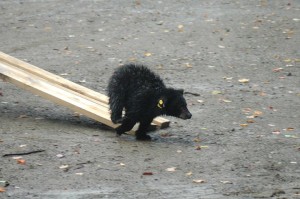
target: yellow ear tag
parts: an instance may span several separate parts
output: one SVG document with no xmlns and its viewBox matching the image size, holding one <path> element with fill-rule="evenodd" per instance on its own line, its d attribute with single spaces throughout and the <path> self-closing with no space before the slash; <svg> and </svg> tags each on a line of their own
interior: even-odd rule
<svg viewBox="0 0 300 199">
<path fill-rule="evenodd" d="M 157 105 L 161 110 L 164 106 L 164 103 L 162 99 L 160 99 Z"/>
</svg>

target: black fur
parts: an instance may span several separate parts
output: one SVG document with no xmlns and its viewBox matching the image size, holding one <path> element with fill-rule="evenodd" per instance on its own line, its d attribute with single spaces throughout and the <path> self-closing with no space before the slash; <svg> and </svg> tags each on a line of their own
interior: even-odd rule
<svg viewBox="0 0 300 199">
<path fill-rule="evenodd" d="M 192 115 L 187 108 L 186 102 L 183 96 L 183 90 L 178 90 L 171 88 L 167 88 L 160 77 L 151 71 L 146 66 L 132 64 L 128 64 L 117 69 L 109 80 L 108 89 L 109 102 L 111 113 L 111 120 L 115 123 L 122 123 L 116 130 L 118 136 L 132 129 L 135 124 L 139 122 L 140 123 L 139 128 L 136 133 L 136 138 L 140 140 L 151 140 L 150 136 L 146 134 L 149 126 L 154 118 L 160 115 L 168 115 L 185 119 L 190 119 Z M 123 108 L 125 108 L 125 114 L 122 119 L 122 114 Z"/>
</svg>

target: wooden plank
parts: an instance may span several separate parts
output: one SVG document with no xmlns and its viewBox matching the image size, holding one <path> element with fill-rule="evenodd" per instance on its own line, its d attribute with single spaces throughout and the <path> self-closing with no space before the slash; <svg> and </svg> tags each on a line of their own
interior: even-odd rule
<svg viewBox="0 0 300 199">
<path fill-rule="evenodd" d="M 94 103 L 98 101 L 103 103 L 97 103 L 100 105 L 106 107 L 108 107 L 108 100 L 109 98 L 107 96 L 97 92 L 75 83 L 61 77 L 53 74 L 35 66 L 18 59 L 8 55 L 2 52 L 0 52 L 0 60 L 3 64 L 7 64 L 15 67 L 36 76 L 48 81 L 51 83 L 55 84 L 60 85 L 60 86 L 73 91 L 82 95 L 81 97 L 86 98 L 90 100 L 90 98 L 95 100 Z M 158 117 L 154 119 L 153 123 L 157 125 L 161 128 L 165 128 L 169 126 L 170 122 L 170 121 L 161 117 Z"/>
<path fill-rule="evenodd" d="M 108 102 L 108 98 L 107 96 L 100 93 L 94 91 L 85 87 L 68 80 L 49 72 L 30 64 L 18 59 L 6 54 L 2 52 L 0 52 L 0 60 L 16 67 L 20 69 L 21 69 L 48 81 L 59 85 L 84 95 L 99 101 L 107 104 Z"/>
<path fill-rule="evenodd" d="M 73 93 L 65 90 L 41 79 L 41 78 L 17 69 L 7 64 L 0 63 L 0 72 L 3 79 L 31 92 L 41 96 L 52 101 L 56 103 L 67 107 L 74 111 L 87 116 L 106 125 L 116 128 L 118 125 L 112 123 L 110 119 L 110 115 L 108 111 L 106 111 L 100 106 L 96 103 Z"/>
</svg>

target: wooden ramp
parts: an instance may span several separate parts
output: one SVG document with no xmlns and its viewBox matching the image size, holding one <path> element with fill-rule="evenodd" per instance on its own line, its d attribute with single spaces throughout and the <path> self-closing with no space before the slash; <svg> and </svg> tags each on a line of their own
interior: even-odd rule
<svg viewBox="0 0 300 199">
<path fill-rule="evenodd" d="M 0 78 L 18 86 L 51 101 L 69 108 L 74 111 L 93 119 L 113 128 L 119 126 L 115 124 L 110 120 L 110 116 L 107 96 L 87 88 L 51 73 L 1 52 L 0 53 Z M 157 128 L 165 128 L 169 126 L 170 121 L 161 117 L 158 117 L 153 120 L 153 125 Z"/>
</svg>

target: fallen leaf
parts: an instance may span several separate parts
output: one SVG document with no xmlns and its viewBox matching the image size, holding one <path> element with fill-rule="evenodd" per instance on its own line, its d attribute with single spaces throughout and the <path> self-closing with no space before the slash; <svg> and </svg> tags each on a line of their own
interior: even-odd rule
<svg viewBox="0 0 300 199">
<path fill-rule="evenodd" d="M 260 111 L 254 111 L 253 115 L 256 117 L 261 116 L 263 113 Z"/>
<path fill-rule="evenodd" d="M 171 172 L 175 172 L 176 171 L 176 167 L 169 167 L 171 168 L 167 168 L 166 171 Z"/>
<path fill-rule="evenodd" d="M 130 57 L 128 60 L 132 62 L 138 61 L 137 60 L 137 58 L 133 57 Z"/>
<path fill-rule="evenodd" d="M 281 133 L 280 130 L 274 130 L 272 133 L 276 135 L 279 135 Z"/>
<path fill-rule="evenodd" d="M 191 176 L 193 173 L 191 171 L 185 174 L 187 176 Z"/>
<path fill-rule="evenodd" d="M 233 77 L 224 77 L 222 78 L 226 80 L 229 81 L 233 79 Z"/>
<path fill-rule="evenodd" d="M 247 124 L 240 124 L 241 127 L 247 127 L 249 125 Z"/>
<path fill-rule="evenodd" d="M 261 96 L 265 96 L 266 94 L 266 93 L 262 91 L 258 94 Z"/>
<path fill-rule="evenodd" d="M 62 154 L 57 154 L 56 157 L 61 158 L 65 156 Z"/>
<path fill-rule="evenodd" d="M 221 183 L 226 184 L 234 184 L 230 181 L 220 181 Z"/>
<path fill-rule="evenodd" d="M 218 90 L 215 90 L 211 92 L 213 93 L 211 94 L 215 95 L 222 94 L 222 92 Z"/>
<path fill-rule="evenodd" d="M 86 80 L 84 79 L 80 80 L 79 79 L 79 83 L 86 83 Z"/>
<path fill-rule="evenodd" d="M 17 162 L 18 164 L 25 165 L 26 164 L 26 160 L 22 159 L 18 159 Z"/>
<path fill-rule="evenodd" d="M 297 136 L 293 135 L 283 135 L 287 138 L 299 138 Z"/>
<path fill-rule="evenodd" d="M 62 165 L 58 168 L 63 169 L 65 169 L 69 168 L 69 165 Z"/>
<path fill-rule="evenodd" d="M 6 191 L 4 187 L 0 187 L 0 192 L 5 192 Z"/>
<path fill-rule="evenodd" d="M 293 59 L 288 59 L 290 58 L 283 60 L 283 61 L 288 63 L 293 61 L 291 60 Z"/>
<path fill-rule="evenodd" d="M 289 127 L 285 130 L 289 131 L 293 131 L 295 129 L 291 127 Z"/>
<path fill-rule="evenodd" d="M 250 123 L 255 123 L 255 121 L 254 120 L 250 120 L 250 119 L 245 122 Z"/>
<path fill-rule="evenodd" d="M 183 32 L 184 30 L 183 31 L 184 26 L 183 25 L 179 25 L 177 26 L 178 28 L 178 32 Z"/>
<path fill-rule="evenodd" d="M 15 160 L 22 159 L 22 156 L 15 156 L 11 158 Z"/>
<path fill-rule="evenodd" d="M 28 118 L 30 116 L 25 115 L 21 115 L 17 118 Z"/>
<path fill-rule="evenodd" d="M 241 83 L 247 83 L 251 80 L 244 78 L 242 79 L 237 80 Z"/>
<path fill-rule="evenodd" d="M 184 65 L 188 68 L 192 68 L 192 65 L 189 63 L 185 63 Z"/>
<path fill-rule="evenodd" d="M 153 172 L 143 172 L 143 175 L 153 175 Z"/>
<path fill-rule="evenodd" d="M 273 72 L 279 72 L 283 70 L 283 68 L 277 68 L 273 69 Z"/>
<path fill-rule="evenodd" d="M 197 146 L 196 146 L 195 150 L 201 150 L 201 146 L 199 145 Z"/>
<path fill-rule="evenodd" d="M 144 55 L 145 56 L 147 57 L 152 56 L 152 53 L 148 52 L 145 52 Z"/>
<path fill-rule="evenodd" d="M 222 101 L 226 103 L 231 103 L 232 101 L 224 99 Z"/>
<path fill-rule="evenodd" d="M 244 108 L 242 111 L 246 113 L 249 113 L 253 110 L 250 108 Z"/>
<path fill-rule="evenodd" d="M 194 179 L 193 182 L 196 183 L 205 183 L 205 180 L 199 179 Z"/>
</svg>

